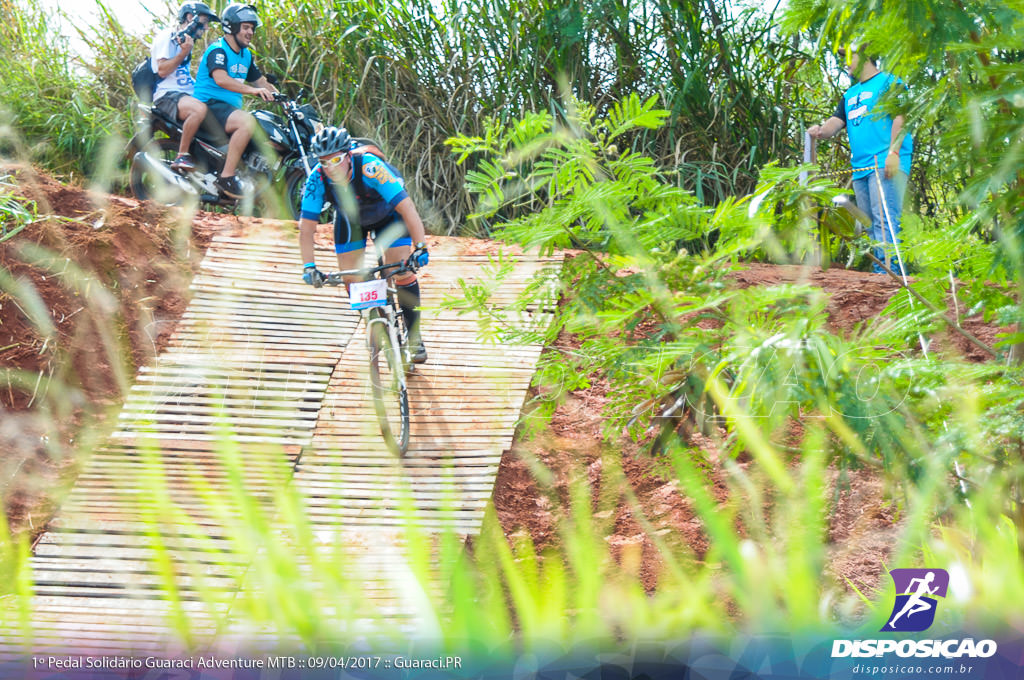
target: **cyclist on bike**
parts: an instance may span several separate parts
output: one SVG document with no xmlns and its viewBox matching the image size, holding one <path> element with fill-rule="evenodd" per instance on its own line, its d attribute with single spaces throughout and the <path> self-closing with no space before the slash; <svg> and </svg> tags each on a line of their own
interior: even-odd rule
<svg viewBox="0 0 1024 680">
<path fill-rule="evenodd" d="M 306 180 L 299 223 L 301 256 L 304 262 L 303 281 L 316 287 L 323 286 L 326 276 L 316 268 L 314 257 L 314 234 L 325 203 L 333 203 L 335 248 L 340 269 L 348 270 L 362 268 L 367 235 L 372 236 L 376 247 L 385 252 L 385 263 L 413 262 L 418 268 L 427 265 L 429 257 L 425 240 L 425 227 L 412 200 L 404 188 L 403 179 L 396 169 L 369 150 L 359 150 L 359 145 L 343 127 L 326 127 L 315 135 L 311 143 L 311 152 L 321 159 Z M 426 363 L 427 355 L 419 325 L 420 287 L 414 272 L 406 272 L 395 277 L 398 299 L 409 335 L 409 343 L 413 363 Z M 346 287 L 359 279 L 353 276 L 345 276 Z"/>
</svg>

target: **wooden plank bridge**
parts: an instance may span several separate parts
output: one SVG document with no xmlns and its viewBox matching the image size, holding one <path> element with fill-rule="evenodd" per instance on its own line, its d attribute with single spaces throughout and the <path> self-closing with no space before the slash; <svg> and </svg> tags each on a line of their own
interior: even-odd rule
<svg viewBox="0 0 1024 680">
<path fill-rule="evenodd" d="M 0 653 L 166 654 L 247 645 L 280 635 L 258 611 L 278 607 L 269 595 L 275 578 L 292 578 L 290 587 L 317 602 L 339 636 L 391 627 L 428 634 L 432 615 L 404 552 L 409 523 L 432 536 L 447 530 L 462 538 L 479 533 L 502 455 L 508 450 L 541 347 L 480 342 L 476 317 L 437 309 L 444 296 L 456 292 L 456 280 L 487 280 L 487 256 L 466 254 L 464 241 L 442 238 L 431 250 L 431 265 L 421 273 L 425 307 L 423 326 L 431 360 L 410 375 L 411 437 L 408 455 L 400 462 L 382 444 L 368 388 L 367 353 L 360 317 L 336 289 L 314 290 L 295 275 L 300 258 L 294 236 L 274 230 L 243 238 L 222 235 L 213 241 L 192 284 L 194 296 L 166 348 L 153 364 L 140 369 L 113 436 L 89 458 L 55 522 L 38 542 L 30 562 L 34 583 L 28 626 L 9 611 L 0 625 Z M 516 256 L 515 267 L 491 302 L 507 307 L 537 271 L 557 267 L 560 259 Z M 286 577 L 273 571 L 281 549 L 302 555 Z M 544 311 L 528 310 L 517 317 L 523 326 L 548 323 Z M 261 542 L 250 527 L 266 521 L 279 541 Z M 338 583 L 317 583 L 324 573 L 344 571 Z M 330 250 L 318 249 L 319 263 L 335 261 Z M 298 521 L 288 515 L 286 498 L 296 501 Z"/>
</svg>

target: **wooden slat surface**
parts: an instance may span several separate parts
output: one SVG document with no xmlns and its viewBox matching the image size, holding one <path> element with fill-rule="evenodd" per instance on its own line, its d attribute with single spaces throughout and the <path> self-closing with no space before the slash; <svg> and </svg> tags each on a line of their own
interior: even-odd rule
<svg viewBox="0 0 1024 680">
<path fill-rule="evenodd" d="M 289 483 L 297 493 L 321 556 L 307 555 L 299 562 L 321 559 L 343 559 L 357 617 L 336 601 L 325 606 L 344 630 L 372 630 L 374 625 L 418 626 L 425 611 L 407 591 L 416 582 L 406 561 L 403 530 L 411 522 L 426 531 L 454 531 L 463 536 L 478 533 L 501 458 L 510 445 L 541 346 L 478 340 L 480 319 L 439 308 L 443 300 L 460 295 L 458 280 L 486 280 L 489 257 L 460 255 L 456 239 L 437 251 L 421 278 L 425 307 L 422 327 L 431 360 L 410 375 L 411 441 L 407 457 L 397 461 L 382 442 L 368 387 L 366 343 L 360 318 L 338 289 L 314 290 L 298 281 L 295 264 L 300 260 L 294 237 L 284 231 L 251 238 L 217 237 L 209 249 L 191 286 L 193 298 L 160 357 L 140 370 L 110 440 L 90 457 L 49 532 L 38 541 L 32 561 L 36 585 L 32 616 L 34 651 L 68 652 L 70 636 L 79 651 L 170 653 L 188 644 L 172 623 L 180 613 L 203 644 L 234 644 L 272 633 L 251 625 L 231 599 L 237 588 L 261 590 L 258 568 L 253 572 L 253 545 L 239 551 L 239 527 L 256 508 L 270 519 L 276 493 Z M 536 272 L 558 266 L 561 259 L 524 256 L 492 302 L 500 306 L 511 302 Z M 0 657 L 22 650 L 14 619 L 0 623 Z M 520 331 L 542 330 L 549 320 L 546 311 L 510 312 Z M 207 588 L 221 594 L 213 609 L 201 600 Z M 172 500 L 175 512 L 157 517 L 166 507 L 159 499 Z M 329 251 L 318 249 L 318 262 L 333 261 Z M 164 587 L 170 577 L 176 594 L 169 600 Z M 233 473 L 225 461 L 244 461 Z M 225 445 L 224 424 L 232 435 Z"/>
</svg>

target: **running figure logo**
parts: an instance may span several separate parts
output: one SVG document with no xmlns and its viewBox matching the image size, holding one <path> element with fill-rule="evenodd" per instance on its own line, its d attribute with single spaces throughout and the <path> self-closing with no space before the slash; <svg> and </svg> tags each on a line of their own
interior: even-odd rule
<svg viewBox="0 0 1024 680">
<path fill-rule="evenodd" d="M 894 569 L 890 571 L 896 587 L 896 596 L 892 612 L 882 631 L 918 632 L 926 630 L 933 624 L 937 607 L 935 596 L 944 598 L 947 594 L 949 579 L 948 573 L 942 569 Z"/>
</svg>

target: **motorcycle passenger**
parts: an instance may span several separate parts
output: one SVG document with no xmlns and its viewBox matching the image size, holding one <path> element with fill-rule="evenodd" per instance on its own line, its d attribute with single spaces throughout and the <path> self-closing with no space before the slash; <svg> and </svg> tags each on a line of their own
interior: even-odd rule
<svg viewBox="0 0 1024 680">
<path fill-rule="evenodd" d="M 367 235 L 372 234 L 376 246 L 385 251 L 385 263 L 397 263 L 410 259 L 420 268 L 430 261 L 425 241 L 425 227 L 411 198 L 405 190 L 402 178 L 396 169 L 370 151 L 352 151 L 358 147 L 344 127 L 326 127 L 313 137 L 310 151 L 320 159 L 308 177 L 304 189 L 299 223 L 301 255 L 304 261 L 303 278 L 305 283 L 318 287 L 323 285 L 326 276 L 316 268 L 314 257 L 314 236 L 321 212 L 326 202 L 334 204 L 334 239 L 339 268 L 348 271 L 362 266 Z M 426 363 L 427 355 L 419 325 L 420 290 L 416 274 L 408 272 L 395 277 L 398 299 L 409 335 L 409 345 L 414 363 Z M 359 279 L 348 275 L 345 279 L 346 287 Z M 352 215 L 347 214 L 346 206 L 353 206 Z"/>
<path fill-rule="evenodd" d="M 179 9 L 177 16 L 178 25 L 161 31 L 155 38 L 151 47 L 151 64 L 157 76 L 157 84 L 154 93 L 154 107 L 170 119 L 180 121 L 182 129 L 177 158 L 171 163 L 171 168 L 177 172 L 188 172 L 195 169 L 195 164 L 189 152 L 190 146 L 207 113 L 207 106 L 193 96 L 195 84 L 190 72 L 191 54 L 194 43 L 194 36 L 205 31 L 211 21 L 220 21 L 207 4 L 200 2 L 185 2 Z M 198 23 L 190 33 L 183 33 L 192 23 L 195 18 Z"/>
<path fill-rule="evenodd" d="M 266 101 L 272 101 L 277 90 L 257 68 L 249 49 L 255 30 L 261 24 L 254 6 L 232 3 L 222 12 L 221 23 L 225 34 L 222 39 L 210 45 L 203 54 L 197 73 L 195 97 L 207 105 L 210 114 L 222 127 L 229 136 L 228 148 L 223 168 L 215 183 L 220 192 L 229 197 L 237 199 L 242 197 L 242 188 L 235 174 L 239 161 L 252 136 L 256 123 L 251 113 L 241 110 L 243 94 L 255 95 Z"/>
</svg>

